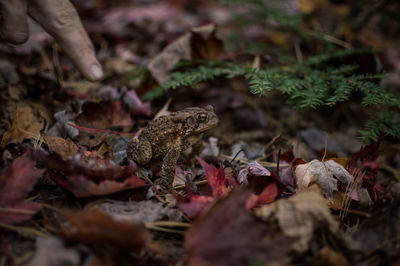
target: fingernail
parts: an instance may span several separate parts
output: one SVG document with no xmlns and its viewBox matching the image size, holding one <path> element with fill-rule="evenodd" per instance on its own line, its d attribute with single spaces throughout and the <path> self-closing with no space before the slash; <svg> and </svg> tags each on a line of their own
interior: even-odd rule
<svg viewBox="0 0 400 266">
<path fill-rule="evenodd" d="M 91 71 L 93 78 L 97 80 L 102 78 L 103 76 L 103 72 L 100 66 L 96 64 L 95 64 L 91 66 Z"/>
</svg>

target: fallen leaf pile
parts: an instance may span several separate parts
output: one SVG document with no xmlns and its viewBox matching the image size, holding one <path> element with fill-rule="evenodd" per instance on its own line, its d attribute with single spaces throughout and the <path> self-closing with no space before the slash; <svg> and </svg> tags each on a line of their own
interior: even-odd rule
<svg viewBox="0 0 400 266">
<path fill-rule="evenodd" d="M 86 152 L 78 153 L 78 147 L 69 140 L 65 140 L 58 137 L 44 135 L 44 139 L 49 143 L 49 148 L 50 152 L 40 149 L 36 150 L 34 154 L 37 160 L 45 165 L 49 169 L 59 170 L 63 172 L 65 176 L 52 175 L 53 180 L 71 192 L 77 197 L 86 197 L 96 195 L 105 195 L 123 190 L 144 186 L 147 184 L 136 176 L 137 167 L 132 163 L 126 166 L 122 166 L 115 164 L 112 160 L 103 158 L 95 152 Z"/>
</svg>

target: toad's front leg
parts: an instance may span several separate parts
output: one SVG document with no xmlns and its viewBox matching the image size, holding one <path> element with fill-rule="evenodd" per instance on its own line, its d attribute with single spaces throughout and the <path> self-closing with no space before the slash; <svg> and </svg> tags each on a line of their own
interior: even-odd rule
<svg viewBox="0 0 400 266">
<path fill-rule="evenodd" d="M 157 183 L 162 183 L 165 187 L 167 189 L 172 188 L 172 184 L 175 176 L 175 173 L 177 161 L 181 153 L 182 145 L 182 141 L 179 137 L 173 144 L 163 159 L 163 162 L 161 171 L 161 175 L 162 179 Z"/>
</svg>

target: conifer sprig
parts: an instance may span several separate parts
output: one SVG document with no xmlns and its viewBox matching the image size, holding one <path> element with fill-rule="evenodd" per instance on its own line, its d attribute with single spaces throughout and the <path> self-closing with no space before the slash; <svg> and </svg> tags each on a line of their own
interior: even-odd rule
<svg viewBox="0 0 400 266">
<path fill-rule="evenodd" d="M 198 62 L 185 62 L 178 65 L 178 69 L 185 69 L 185 71 L 175 71 L 171 73 L 170 80 L 145 95 L 145 99 L 153 99 L 160 96 L 169 89 L 175 89 L 181 86 L 196 88 L 200 82 L 214 79 L 218 77 L 224 77 L 228 79 L 239 76 L 243 77 L 248 80 L 250 93 L 266 96 L 272 91 L 276 90 L 285 95 L 289 104 L 298 109 L 311 108 L 315 109 L 323 106 L 333 106 L 340 102 L 349 101 L 351 96 L 356 92 L 362 93 L 361 104 L 370 109 L 372 108 L 378 110 L 383 108 L 383 112 L 374 112 L 374 116 L 365 124 L 365 129 L 360 132 L 363 140 L 371 139 L 376 140 L 381 135 L 391 135 L 400 138 L 400 96 L 385 88 L 379 87 L 379 81 L 385 74 L 356 74 L 357 66 L 345 64 L 334 68 L 329 66 L 328 62 L 333 59 L 342 58 L 353 54 L 346 50 L 346 52 L 341 51 L 336 54 L 332 54 L 321 56 L 310 57 L 303 63 L 295 63 L 289 66 L 276 66 L 265 69 L 254 69 L 249 65 L 237 63 L 216 61 L 211 60 Z"/>
</svg>

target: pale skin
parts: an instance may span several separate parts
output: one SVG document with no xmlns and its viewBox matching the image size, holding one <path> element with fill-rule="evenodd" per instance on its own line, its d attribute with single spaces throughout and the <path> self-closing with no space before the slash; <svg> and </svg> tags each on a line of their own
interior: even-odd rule
<svg viewBox="0 0 400 266">
<path fill-rule="evenodd" d="M 81 22 L 78 14 L 73 5 L 67 0 L 0 0 L 0 39 L 13 44 L 21 44 L 27 41 L 29 37 L 29 32 L 27 19 L 27 15 L 31 16 L 37 22 L 53 37 L 61 47 L 65 53 L 71 60 L 75 66 L 82 74 L 85 78 L 91 81 L 95 81 L 101 79 L 103 75 L 102 68 L 95 55 L 93 46 Z"/>
</svg>

